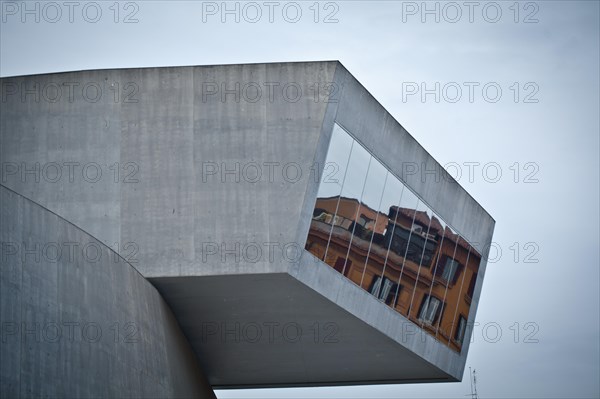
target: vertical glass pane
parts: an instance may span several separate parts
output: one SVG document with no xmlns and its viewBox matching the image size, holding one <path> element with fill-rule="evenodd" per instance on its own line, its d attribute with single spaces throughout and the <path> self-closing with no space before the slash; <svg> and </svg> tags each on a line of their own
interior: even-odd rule
<svg viewBox="0 0 600 399">
<path fill-rule="evenodd" d="M 318 192 L 317 199 L 305 248 L 323 261 L 334 223 L 334 219 L 339 201 L 339 197 L 342 190 L 343 183 L 348 162 L 353 144 L 353 139 L 342 129 L 338 125 L 334 125 L 332 136 L 323 170 L 321 181 Z"/>
<path fill-rule="evenodd" d="M 444 283 L 446 281 L 445 276 L 455 274 L 457 270 L 458 264 L 452 260 L 455 245 L 445 237 L 448 230 L 447 224 L 435 214 L 433 214 L 428 234 L 428 244 L 432 244 L 432 249 L 431 262 L 428 264 L 428 256 L 424 256 L 420 274 L 420 279 L 425 287 L 425 294 L 417 293 L 414 300 L 417 301 L 414 306 L 418 305 L 418 301 L 421 295 L 436 298 L 441 301 L 440 320 L 444 315 L 444 311 L 447 306 L 445 301 L 446 287 Z M 437 321 L 433 324 L 428 325 L 422 324 L 422 328 L 430 328 L 429 332 L 434 333 L 437 328 Z M 426 287 L 429 283 L 429 288 Z"/>
<path fill-rule="evenodd" d="M 444 246 L 445 250 L 441 252 L 439 267 L 441 269 L 436 276 L 436 282 L 445 288 L 445 300 L 448 310 L 443 316 L 436 334 L 443 341 L 455 350 L 460 351 L 462 346 L 462 336 L 457 333 L 460 318 L 468 319 L 471 302 L 471 297 L 468 290 L 471 279 L 476 277 L 481 257 L 477 250 L 459 235 L 448 229 L 444 239 L 450 245 Z"/>
<path fill-rule="evenodd" d="M 337 125 L 334 125 L 332 136 L 328 150 L 317 197 L 320 198 L 326 198 L 339 196 L 341 192 L 350 153 L 354 141 L 349 134 Z"/>
<path fill-rule="evenodd" d="M 415 214 L 417 208 L 419 204 L 419 200 L 408 188 L 404 187 L 401 198 L 399 203 L 389 207 L 389 225 L 384 238 L 384 243 L 387 249 L 384 267 L 385 275 L 390 277 L 397 284 L 393 302 L 393 306 L 399 311 L 406 314 L 410 304 L 410 300 L 413 289 L 413 285 L 408 281 L 404 281 L 402 277 L 406 263 L 405 259 L 411 234 L 411 229 L 414 222 Z"/>
<path fill-rule="evenodd" d="M 476 277 L 481 260 L 481 255 L 474 247 L 461 238 L 458 246 L 463 245 L 467 253 L 467 257 L 465 261 L 465 265 L 461 271 L 459 267 L 460 276 L 455 276 L 454 279 L 455 284 L 453 289 L 457 291 L 455 307 L 452 317 L 452 323 L 447 334 L 452 338 L 448 344 L 454 349 L 460 351 L 462 347 L 463 338 L 459 330 L 461 318 L 468 319 L 471 303 L 471 297 L 468 293 L 468 286 L 471 278 Z"/>
<path fill-rule="evenodd" d="M 392 228 L 393 220 L 390 221 L 390 211 L 399 204 L 403 193 L 404 187 L 397 178 L 387 171 L 384 180 L 385 184 L 376 208 L 377 212 L 375 226 L 369 245 L 368 256 L 364 263 L 360 286 L 368 290 L 394 308 L 394 300 L 397 290 L 397 275 L 384 272 L 387 255 L 388 246 L 385 242 L 385 237 L 390 234 L 390 229 Z M 389 290 L 389 294 L 384 296 L 380 295 L 381 291 L 381 286 L 375 283 L 385 277 L 391 285 Z"/>
<path fill-rule="evenodd" d="M 332 266 L 339 272 L 348 275 L 352 267 L 356 263 L 360 263 L 360 259 L 351 256 L 350 251 L 352 236 L 357 221 L 359 217 L 361 200 L 363 193 L 371 159 L 371 155 L 361 146 L 357 143 L 354 143 L 350 156 L 343 186 L 334 220 L 331 236 L 325 256 L 325 262 Z"/>
<path fill-rule="evenodd" d="M 352 260 L 352 264 L 346 272 L 347 276 L 358 285 L 362 285 L 366 262 L 373 237 L 373 235 L 377 233 L 381 234 L 386 226 L 387 215 L 380 215 L 378 209 L 382 196 L 387 175 L 387 170 L 375 158 L 371 158 L 361 200 L 351 227 L 352 234 L 348 258 Z"/>
<path fill-rule="evenodd" d="M 455 279 L 458 278 L 462 266 L 458 258 L 462 256 L 462 250 L 459 246 L 460 236 L 454 232 L 450 226 L 446 225 L 444 229 L 443 236 L 437 260 L 436 268 L 434 272 L 434 283 L 431 291 L 437 296 L 441 298 L 446 308 L 452 309 L 450 312 L 444 312 L 437 323 L 436 330 L 436 336 L 444 342 L 449 342 L 448 329 L 452 322 L 452 310 L 456 302 L 455 285 Z M 448 280 L 443 277 L 445 269 L 452 262 L 456 262 L 458 266 L 457 270 L 454 274 L 453 279 Z"/>
<path fill-rule="evenodd" d="M 410 304 L 410 308 L 414 316 L 420 302 L 427 295 L 430 283 L 421 273 L 422 268 L 430 268 L 436 243 L 434 234 L 430 234 L 430 230 L 434 219 L 432 210 L 425 204 L 421 202 L 418 207 L 411 227 L 410 240 L 406 252 L 404 273 L 403 277 L 412 282 L 413 288 Z"/>
<path fill-rule="evenodd" d="M 465 303 L 462 297 L 462 289 L 466 273 L 462 272 L 462 277 L 455 282 L 449 290 L 449 295 L 451 299 L 451 306 L 449 315 L 450 319 L 447 321 L 448 327 L 444 329 L 445 337 L 448 341 L 448 345 L 454 346 L 456 350 L 457 343 L 452 338 L 455 331 L 456 324 L 459 314 L 459 308 L 461 311 L 468 310 L 469 305 Z M 462 264 L 467 265 L 470 263 L 471 249 L 470 245 L 459 236 L 459 245 L 458 243 L 459 250 L 457 254 L 457 261 L 462 261 L 462 252 L 466 252 L 466 257 L 462 263 Z"/>
<path fill-rule="evenodd" d="M 449 258 L 451 259 L 452 253 L 448 254 L 448 250 L 453 252 L 454 249 L 445 238 L 445 234 L 448 230 L 447 224 L 434 213 L 429 233 L 435 245 L 433 252 L 431 266 L 426 274 L 428 278 L 432 279 L 432 283 L 430 287 L 430 294 L 434 292 L 434 277 L 443 276 L 450 272 L 445 268 Z M 443 298 L 443 291 L 435 290 L 435 296 L 439 298 Z"/>
</svg>

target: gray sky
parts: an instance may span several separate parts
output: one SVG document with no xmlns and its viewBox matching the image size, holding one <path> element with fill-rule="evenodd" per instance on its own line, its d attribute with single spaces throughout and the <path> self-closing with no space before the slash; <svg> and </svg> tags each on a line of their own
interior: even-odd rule
<svg viewBox="0 0 600 399">
<path fill-rule="evenodd" d="M 467 366 L 477 369 L 479 397 L 600 397 L 599 299 L 599 3 L 595 1 L 569 2 L 552 1 L 518 2 L 474 2 L 472 11 L 461 1 L 453 4 L 427 2 L 428 9 L 439 9 L 439 23 L 435 14 L 423 14 L 422 2 L 394 2 L 338 1 L 320 4 L 316 23 L 313 2 L 279 2 L 269 23 L 269 9 L 259 0 L 262 13 L 257 23 L 257 10 L 240 3 L 239 23 L 233 15 L 208 14 L 222 3 L 149 1 L 121 3 L 116 23 L 113 2 L 98 2 L 103 13 L 95 24 L 95 9 L 83 1 L 75 8 L 71 24 L 67 7 L 61 6 L 62 15 L 40 3 L 39 23 L 33 14 L 21 22 L 20 3 L 1 1 L 0 76 L 6 76 L 88 69 L 338 59 L 442 165 L 454 165 L 450 172 L 497 221 L 494 240 L 502 254 L 488 264 Z M 395 385 L 356 387 L 218 391 L 221 398 L 280 397 L 383 397 L 464 398 L 470 391 L 468 374 L 462 383 Z M 432 93 L 421 99 L 422 85 L 434 91 L 439 81 L 439 103 Z M 138 22 L 122 23 L 128 14 Z M 294 24 L 296 7 L 303 13 Z M 453 103 L 459 86 L 463 96 Z M 469 100 L 469 85 L 475 90 Z"/>
</svg>

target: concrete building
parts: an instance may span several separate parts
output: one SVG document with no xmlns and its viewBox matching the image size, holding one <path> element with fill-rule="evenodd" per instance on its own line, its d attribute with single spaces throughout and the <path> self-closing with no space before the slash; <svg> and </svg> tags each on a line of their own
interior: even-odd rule
<svg viewBox="0 0 600 399">
<path fill-rule="evenodd" d="M 213 388 L 270 387 L 461 381 L 486 267 L 485 248 L 491 243 L 494 221 L 480 205 L 445 171 L 339 62 L 311 62 L 83 71 L 1 79 L 0 143 L 2 218 L 1 318 L 2 330 L 0 379 L 2 396 L 100 396 L 211 397 Z"/>
</svg>

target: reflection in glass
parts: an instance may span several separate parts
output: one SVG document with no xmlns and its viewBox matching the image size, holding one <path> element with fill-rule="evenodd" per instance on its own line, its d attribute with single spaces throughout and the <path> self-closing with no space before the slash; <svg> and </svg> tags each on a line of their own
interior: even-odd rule
<svg viewBox="0 0 600 399">
<path fill-rule="evenodd" d="M 414 255 L 409 255 L 408 250 L 405 259 L 417 266 L 415 281 L 410 304 L 410 309 L 414 308 L 415 302 L 415 296 L 418 287 L 425 292 L 431 285 L 426 280 L 420 279 L 422 267 L 429 268 L 431 264 L 434 251 L 437 247 L 437 233 L 439 230 L 439 224 L 433 213 L 425 204 L 421 203 L 418 207 L 422 209 L 416 211 L 415 216 L 415 220 L 413 223 L 413 229 L 410 241 L 409 248 L 412 246 Z"/>
<path fill-rule="evenodd" d="M 380 162 L 336 123 L 333 131 L 306 245 L 307 250 L 381 301 L 404 315 L 454 350 L 460 351 L 463 343 L 481 255 L 422 201 Z"/>
<path fill-rule="evenodd" d="M 342 129 L 338 125 L 334 125 L 334 127 L 323 171 L 323 175 L 318 192 L 318 196 L 319 200 L 313 212 L 313 219 L 310 232 L 317 240 L 314 247 L 310 248 L 308 241 L 306 249 L 310 251 L 321 260 L 325 261 L 325 256 L 336 221 L 334 220 L 339 204 L 340 196 L 345 178 L 349 159 L 353 148 L 354 140 Z"/>
<path fill-rule="evenodd" d="M 375 275 L 372 281 L 371 287 L 369 290 L 369 292 L 379 299 L 383 301 L 387 304 L 393 307 L 396 306 L 394 302 L 396 298 L 395 294 L 396 294 L 397 283 L 386 277 L 382 277 L 378 275 Z"/>
<path fill-rule="evenodd" d="M 467 273 L 466 271 L 462 276 L 458 293 L 459 300 L 456 301 L 456 306 L 455 308 L 451 326 L 449 330 L 448 334 L 454 338 L 453 341 L 448 343 L 449 345 L 454 344 L 462 344 L 462 336 L 459 342 L 457 339 L 457 331 L 460 326 L 459 322 L 461 317 L 468 317 L 468 309 L 466 314 L 462 315 L 459 309 L 462 302 L 460 299 L 466 300 L 470 306 L 471 298 L 466 295 L 462 298 L 464 285 Z M 464 241 L 464 243 L 467 248 L 467 255 L 465 263 L 465 269 L 471 271 L 471 274 L 476 273 L 480 263 L 480 256 L 476 249 Z"/>
<path fill-rule="evenodd" d="M 393 179 L 390 180 L 390 184 L 388 184 L 388 178 L 390 177 L 390 173 L 385 169 L 385 176 L 383 182 L 383 187 L 377 207 L 372 208 L 375 218 L 372 226 L 367 234 L 370 235 L 369 244 L 365 261 L 362 267 L 362 273 L 359 285 L 364 288 L 363 283 L 365 280 L 365 274 L 368 268 L 368 266 L 370 257 L 371 259 L 370 265 L 378 268 L 378 271 L 381 271 L 380 264 L 376 259 L 377 257 L 376 253 L 380 245 L 384 233 L 388 223 L 387 215 L 381 211 L 382 204 L 385 204 L 386 196 L 389 196 L 393 186 Z M 396 194 L 397 196 L 401 195 L 401 186 L 400 191 Z M 373 295 L 378 296 L 378 291 Z M 373 254 L 371 258 L 371 253 L 373 249 Z M 384 274 L 380 273 L 378 275 L 382 276 Z M 379 165 L 378 161 L 375 165 Z"/>
<path fill-rule="evenodd" d="M 454 234 L 450 228 L 446 227 L 444 230 L 444 237 L 438 258 L 435 273 L 438 277 L 445 264 L 445 259 L 450 259 L 455 260 L 458 248 L 458 236 Z M 443 285 L 443 303 L 446 303 L 446 299 L 448 295 L 448 289 L 450 286 L 449 281 L 441 279 L 439 280 Z M 437 337 L 439 337 L 441 320 L 437 324 L 435 331 Z"/>
<path fill-rule="evenodd" d="M 442 306 L 441 307 L 442 302 L 437 298 L 431 295 L 427 295 L 421 305 L 418 318 L 421 321 L 430 325 L 434 324 L 436 320 L 440 313 Z"/>
<path fill-rule="evenodd" d="M 457 275 L 456 273 L 458 269 L 459 263 L 454 259 L 446 257 L 444 263 L 443 261 L 441 278 L 447 282 L 451 281 L 455 281 L 455 276 Z"/>
<path fill-rule="evenodd" d="M 348 263 L 348 259 L 352 245 L 355 230 L 357 225 L 361 225 L 367 223 L 361 212 L 362 202 L 372 157 L 363 146 L 356 145 L 350 157 L 347 170 L 347 175 L 353 177 L 346 181 L 342 190 L 341 199 L 347 200 L 343 204 L 348 206 L 339 207 L 336 216 L 343 217 L 349 221 L 348 231 L 350 232 L 350 239 L 344 259 L 344 265 L 342 273 L 347 275 L 350 269 L 347 270 Z"/>
<path fill-rule="evenodd" d="M 385 218 L 377 212 L 377 208 L 381 199 L 387 175 L 387 171 L 384 166 L 372 157 L 370 157 L 368 170 L 355 217 L 352 228 L 352 234 L 348 253 L 359 254 L 366 259 L 372 244 L 373 236 L 385 226 Z M 362 262 L 352 269 L 350 280 L 363 282 L 366 262 Z"/>
<path fill-rule="evenodd" d="M 329 240 L 324 257 L 324 261 L 335 268 L 339 272 L 345 275 L 349 273 L 350 269 L 348 260 L 350 245 L 354 228 L 358 217 L 361 199 L 371 158 L 371 156 L 366 149 L 358 144 L 353 143 L 351 149 L 345 172 L 346 177 L 344 181 L 340 195 L 335 200 L 337 204 L 333 218 L 333 222 L 331 227 Z"/>
<path fill-rule="evenodd" d="M 397 288 L 394 303 L 400 302 L 400 308 L 396 310 L 406 314 L 408 310 L 407 304 L 411 303 L 408 297 L 412 291 L 410 283 L 402 280 L 406 265 L 406 256 L 414 223 L 419 200 L 410 190 L 404 189 L 398 205 L 391 206 L 389 209 L 389 227 L 386 232 L 384 243 L 387 250 L 386 257 L 385 268 L 388 274 L 394 275 L 397 282 Z M 403 296 L 400 301 L 397 297 Z"/>
<path fill-rule="evenodd" d="M 432 218 L 432 222 L 430 228 L 430 233 L 435 236 L 436 244 L 437 244 L 436 255 L 433 261 L 432 279 L 427 296 L 433 297 L 434 293 L 434 287 L 436 287 L 435 294 L 437 297 L 441 298 L 441 308 L 440 312 L 442 313 L 445 308 L 447 290 L 447 286 L 440 286 L 438 281 L 433 278 L 441 276 L 443 281 L 450 281 L 446 276 L 451 272 L 455 274 L 457 269 L 451 266 L 447 269 L 447 265 L 446 261 L 453 261 L 453 257 L 448 257 L 447 252 L 450 251 L 454 253 L 455 246 L 449 245 L 449 243 L 445 236 L 450 232 L 449 228 L 442 219 L 434 215 Z M 437 335 L 437 326 L 434 326 L 435 330 Z"/>
<path fill-rule="evenodd" d="M 461 315 L 459 318 L 458 326 L 455 333 L 454 339 L 461 344 L 462 344 L 464 337 L 464 336 L 466 329 L 467 320 Z"/>
</svg>

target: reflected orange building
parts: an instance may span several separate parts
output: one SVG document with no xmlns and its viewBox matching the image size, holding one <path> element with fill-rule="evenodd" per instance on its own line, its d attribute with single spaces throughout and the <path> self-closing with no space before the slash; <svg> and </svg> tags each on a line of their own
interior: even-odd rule
<svg viewBox="0 0 600 399">
<path fill-rule="evenodd" d="M 374 210 L 355 199 L 336 196 L 317 199 L 306 244 L 307 250 L 355 283 L 375 296 L 455 350 L 460 352 L 481 256 L 473 247 L 434 216 L 419 210 L 392 206 L 387 214 Z"/>
</svg>

